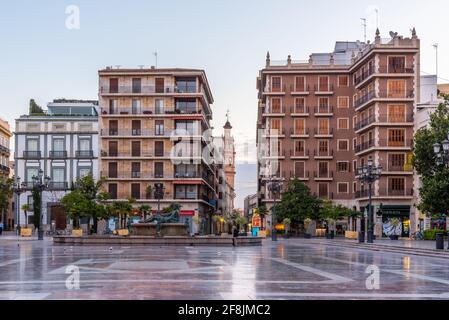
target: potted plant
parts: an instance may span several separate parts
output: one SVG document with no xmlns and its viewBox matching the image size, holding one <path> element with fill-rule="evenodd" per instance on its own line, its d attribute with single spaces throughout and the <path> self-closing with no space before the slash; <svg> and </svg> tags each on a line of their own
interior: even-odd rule
<svg viewBox="0 0 449 320">
<path fill-rule="evenodd" d="M 326 234 L 326 238 L 329 239 L 334 239 L 334 230 L 335 220 L 331 218 L 326 219 L 326 220 L 328 227 L 328 233 Z"/>
<path fill-rule="evenodd" d="M 311 234 L 309 233 L 309 229 L 313 221 L 311 220 L 313 219 L 307 218 L 304 221 L 304 227 L 305 233 L 304 235 L 305 239 L 311 239 Z"/>
</svg>

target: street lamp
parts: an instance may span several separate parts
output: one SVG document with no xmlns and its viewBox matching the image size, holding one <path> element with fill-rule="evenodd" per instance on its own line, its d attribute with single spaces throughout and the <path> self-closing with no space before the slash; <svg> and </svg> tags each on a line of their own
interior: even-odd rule
<svg viewBox="0 0 449 320">
<path fill-rule="evenodd" d="M 373 231 L 374 223 L 372 205 L 372 185 L 375 181 L 379 179 L 382 173 L 382 166 L 375 166 L 371 157 L 368 161 L 367 165 L 357 168 L 358 178 L 362 183 L 367 183 L 369 187 L 369 195 L 368 228 L 368 232 L 367 243 L 373 243 L 374 237 L 374 229 Z"/>
<path fill-rule="evenodd" d="M 160 200 L 164 198 L 165 188 L 163 184 L 161 183 L 155 183 L 154 186 L 154 196 L 155 198 L 158 202 L 158 214 L 160 214 Z"/>
<path fill-rule="evenodd" d="M 441 144 L 437 143 L 433 145 L 434 153 L 437 158 L 436 161 L 438 166 L 439 165 L 445 165 L 449 166 L 449 132 L 447 138 Z"/>
<path fill-rule="evenodd" d="M 13 191 L 17 196 L 16 207 L 17 205 L 17 231 L 19 236 L 20 234 L 21 227 L 20 220 L 20 209 L 21 211 L 20 202 L 20 195 L 26 191 L 27 184 L 24 182 L 21 183 L 21 178 L 16 176 L 13 187 Z"/>
<path fill-rule="evenodd" d="M 272 231 L 271 233 L 272 237 L 272 241 L 277 241 L 277 237 L 275 225 L 276 223 L 277 197 L 278 194 L 280 199 L 280 193 L 282 189 L 282 182 L 280 182 L 276 180 L 270 179 L 270 181 L 268 185 L 268 190 L 272 193 L 273 197 L 275 203 L 272 210 Z"/>
<path fill-rule="evenodd" d="M 42 169 L 39 169 L 38 174 L 38 176 L 34 176 L 32 177 L 33 183 L 33 189 L 37 189 L 39 191 L 40 203 L 40 216 L 39 221 L 38 236 L 38 240 L 43 240 L 44 233 L 42 225 L 43 211 L 43 201 L 42 197 L 43 191 L 49 188 L 49 183 L 50 185 L 51 178 L 47 176 L 46 175 L 44 179 L 44 173 Z"/>
</svg>

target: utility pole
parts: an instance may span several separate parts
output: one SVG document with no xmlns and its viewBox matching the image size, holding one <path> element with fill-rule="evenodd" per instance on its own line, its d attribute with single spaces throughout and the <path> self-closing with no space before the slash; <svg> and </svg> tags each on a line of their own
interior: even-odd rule
<svg viewBox="0 0 449 320">
<path fill-rule="evenodd" d="M 367 22 L 366 18 L 361 18 L 362 22 L 362 26 L 364 29 L 364 41 L 366 44 L 367 38 Z"/>
<path fill-rule="evenodd" d="M 153 53 L 155 57 L 155 67 L 157 70 L 158 66 L 158 55 L 157 51 Z"/>
<path fill-rule="evenodd" d="M 436 60 L 436 70 L 437 82 L 438 80 L 438 43 L 434 43 L 436 44 L 433 44 L 434 50 L 435 48 Z"/>
</svg>

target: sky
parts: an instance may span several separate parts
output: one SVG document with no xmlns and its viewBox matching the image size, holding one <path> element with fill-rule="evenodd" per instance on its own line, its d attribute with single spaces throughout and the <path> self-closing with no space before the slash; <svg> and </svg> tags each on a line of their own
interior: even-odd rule
<svg viewBox="0 0 449 320">
<path fill-rule="evenodd" d="M 335 41 L 365 40 L 361 18 L 367 18 L 367 38 L 372 41 L 377 24 L 383 37 L 388 37 L 389 31 L 395 31 L 404 36 L 410 36 L 410 29 L 415 26 L 421 42 L 421 69 L 424 74 L 435 74 L 436 63 L 434 43 L 438 43 L 440 82 L 449 82 L 449 60 L 445 58 L 449 52 L 446 17 L 449 7 L 448 0 L 392 0 L 386 1 L 332 0 L 311 1 L 293 0 L 127 0 L 92 0 L 86 1 L 44 0 L 34 1 L 15 0 L 0 2 L 0 115 L 14 127 L 14 119 L 27 112 L 29 99 L 33 98 L 42 106 L 56 98 L 97 99 L 98 84 L 97 71 L 109 65 L 127 67 L 149 66 L 155 64 L 154 52 L 158 52 L 158 67 L 202 68 L 206 71 L 215 100 L 213 106 L 215 135 L 221 134 L 228 109 L 237 145 L 237 207 L 242 207 L 245 195 L 256 192 L 256 151 L 255 147 L 257 108 L 256 78 L 260 69 L 264 67 L 266 54 L 269 49 L 272 60 L 285 60 L 290 53 L 294 60 L 308 59 L 310 53 L 332 51 Z M 79 29 L 68 29 L 66 8 L 71 5 L 79 7 Z"/>
</svg>

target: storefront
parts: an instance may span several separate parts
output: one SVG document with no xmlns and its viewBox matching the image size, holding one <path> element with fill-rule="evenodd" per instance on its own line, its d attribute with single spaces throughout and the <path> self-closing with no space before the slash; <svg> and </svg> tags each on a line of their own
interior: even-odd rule
<svg viewBox="0 0 449 320">
<path fill-rule="evenodd" d="M 382 218 L 383 228 L 382 227 L 383 236 L 387 237 L 391 235 L 386 234 L 386 230 L 391 230 L 392 226 L 398 233 L 399 237 L 410 237 L 410 212 L 411 208 L 410 206 L 390 205 L 384 205 L 380 211 L 376 214 L 381 214 Z"/>
</svg>

